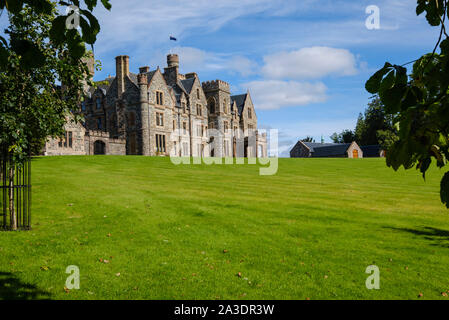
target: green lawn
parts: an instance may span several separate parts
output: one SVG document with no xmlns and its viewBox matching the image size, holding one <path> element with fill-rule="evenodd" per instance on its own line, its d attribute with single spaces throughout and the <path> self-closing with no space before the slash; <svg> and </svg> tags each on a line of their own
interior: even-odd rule
<svg viewBox="0 0 449 320">
<path fill-rule="evenodd" d="M 258 165 L 185 165 L 175 166 L 166 158 L 97 156 L 93 157 L 48 157 L 33 159 L 33 230 L 25 232 L 0 232 L 0 298 L 98 299 L 416 299 L 445 299 L 441 294 L 449 289 L 449 213 L 439 201 L 439 181 L 443 173 L 435 168 L 429 171 L 426 183 L 415 170 L 395 172 L 386 167 L 383 159 L 280 159 L 279 170 L 276 176 L 260 176 Z M 65 291 L 66 268 L 69 264 L 79 266 L 81 275 L 80 290 Z M 373 263 L 380 268 L 380 290 L 367 290 L 365 268 Z"/>
</svg>

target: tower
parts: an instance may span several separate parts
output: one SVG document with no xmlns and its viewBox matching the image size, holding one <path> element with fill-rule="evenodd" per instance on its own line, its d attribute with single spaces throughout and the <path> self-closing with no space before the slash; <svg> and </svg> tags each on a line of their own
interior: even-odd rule
<svg viewBox="0 0 449 320">
<path fill-rule="evenodd" d="M 225 135 L 232 129 L 232 119 L 231 110 L 230 91 L 230 87 L 227 82 L 220 80 L 213 81 L 208 81 L 201 84 L 207 100 L 208 120 L 209 121 L 208 126 L 211 129 L 215 129 L 225 136 L 216 140 L 214 155 L 219 157 L 222 156 L 232 156 L 231 148 L 232 142 L 232 133 L 229 137 Z"/>
</svg>

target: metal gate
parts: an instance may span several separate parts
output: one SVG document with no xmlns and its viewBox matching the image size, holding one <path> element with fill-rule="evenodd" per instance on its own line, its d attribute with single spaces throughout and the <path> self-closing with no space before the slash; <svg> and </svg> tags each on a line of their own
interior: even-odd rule
<svg viewBox="0 0 449 320">
<path fill-rule="evenodd" d="M 3 151 L 0 156 L 0 229 L 5 230 L 27 230 L 31 229 L 31 157 L 29 157 L 22 163 L 14 163 L 10 154 Z"/>
</svg>

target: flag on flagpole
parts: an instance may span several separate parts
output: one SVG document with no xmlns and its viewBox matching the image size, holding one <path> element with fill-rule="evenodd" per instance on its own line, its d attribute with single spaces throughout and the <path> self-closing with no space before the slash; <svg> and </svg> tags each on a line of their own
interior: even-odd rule
<svg viewBox="0 0 449 320">
<path fill-rule="evenodd" d="M 177 39 L 175 37 L 171 36 L 170 35 L 170 40 L 173 41 L 177 41 Z"/>
</svg>

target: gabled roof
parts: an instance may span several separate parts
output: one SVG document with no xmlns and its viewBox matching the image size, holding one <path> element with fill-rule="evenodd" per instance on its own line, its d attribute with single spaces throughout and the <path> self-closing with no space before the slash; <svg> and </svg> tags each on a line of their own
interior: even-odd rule
<svg viewBox="0 0 449 320">
<path fill-rule="evenodd" d="M 317 147 L 314 148 L 313 157 L 324 157 L 337 156 L 346 155 L 348 148 L 352 145 L 349 143 L 346 144 L 337 144 L 329 146 Z"/>
<path fill-rule="evenodd" d="M 190 79 L 180 80 L 181 84 L 188 94 L 190 94 L 192 90 L 195 80 L 195 78 L 188 78 Z"/>
<path fill-rule="evenodd" d="M 234 102 L 236 103 L 239 114 L 240 115 L 242 114 L 243 110 L 248 94 L 239 94 L 241 95 L 237 95 L 231 96 L 231 106 Z"/>
<path fill-rule="evenodd" d="M 306 142 L 300 141 L 309 148 L 310 152 L 314 152 L 314 149 L 317 148 L 331 146 L 337 145 L 334 143 L 320 143 L 310 142 Z"/>
<path fill-rule="evenodd" d="M 351 143 L 341 143 L 343 144 L 335 143 L 319 143 L 301 142 L 310 150 L 312 157 L 326 157 L 339 156 L 346 155 L 348 149 L 351 145 Z"/>
</svg>

